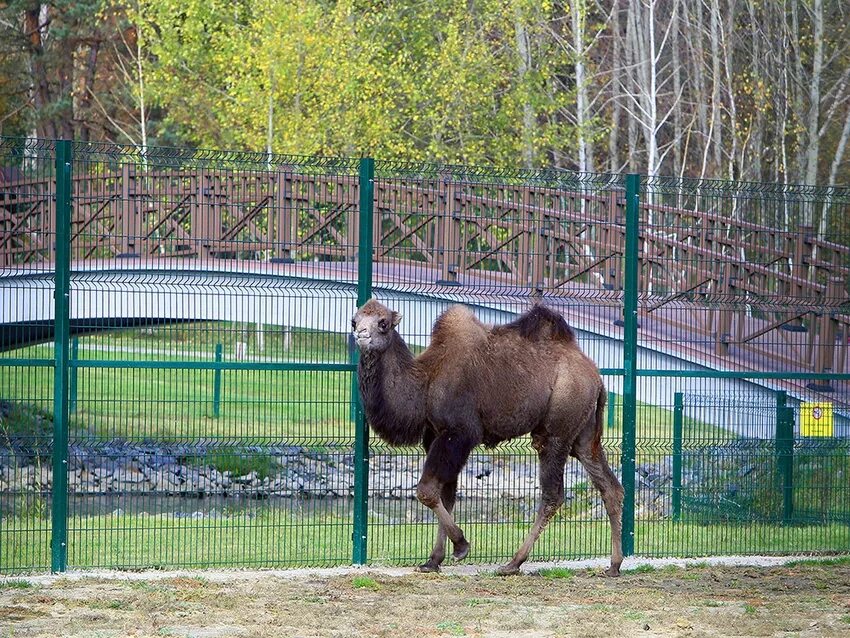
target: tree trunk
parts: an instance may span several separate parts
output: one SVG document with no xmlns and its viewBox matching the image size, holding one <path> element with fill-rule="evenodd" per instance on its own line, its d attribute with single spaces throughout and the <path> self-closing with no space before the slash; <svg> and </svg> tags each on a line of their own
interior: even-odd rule
<svg viewBox="0 0 850 638">
<path fill-rule="evenodd" d="M 38 115 L 35 126 L 35 136 L 40 137 L 54 139 L 58 138 L 58 132 L 51 121 L 42 119 L 41 115 L 51 100 L 51 95 L 44 56 L 43 29 L 42 24 L 46 23 L 48 5 L 39 4 L 25 11 L 24 20 L 24 27 L 29 46 L 31 89 L 33 105 Z"/>
<path fill-rule="evenodd" d="M 850 136 L 850 109 L 848 109 L 839 141 L 831 164 L 828 184 L 831 186 L 835 184 L 839 168 L 842 162 Z M 828 223 L 829 219 L 830 203 L 829 196 L 824 203 L 818 227 L 818 238 L 822 240 L 826 239 L 826 235 L 829 227 Z M 812 258 L 816 257 L 816 253 L 814 253 Z"/>
<path fill-rule="evenodd" d="M 820 88 L 823 63 L 823 43 L 824 35 L 823 12 L 823 0 L 813 0 L 813 25 L 814 31 L 812 71 L 809 88 L 809 102 L 805 180 L 807 184 L 817 184 L 819 146 L 820 136 L 818 131 L 819 127 L 820 99 Z M 812 223 L 810 218 L 807 223 Z"/>
<path fill-rule="evenodd" d="M 83 141 L 88 141 L 91 137 L 91 98 L 94 88 L 100 44 L 100 40 L 95 40 L 87 45 L 81 45 L 77 50 L 79 54 L 76 59 L 73 98 L 73 118 L 76 131 L 75 137 Z"/>
<path fill-rule="evenodd" d="M 269 67 L 269 90 L 268 95 L 267 118 L 266 152 L 268 157 L 268 169 L 272 171 L 274 167 L 271 164 L 271 157 L 273 152 L 274 134 L 274 112 L 275 80 L 274 67 Z"/>
<path fill-rule="evenodd" d="M 575 59 L 574 67 L 575 71 L 576 93 L 577 97 L 576 114 L 578 141 L 578 171 L 583 172 L 592 172 L 594 167 L 592 144 L 588 136 L 588 131 L 590 118 L 588 110 L 588 87 L 585 75 L 585 29 L 587 8 L 584 0 L 571 0 L 570 4 L 572 21 L 573 51 Z"/>
<path fill-rule="evenodd" d="M 794 81 L 787 84 L 789 96 L 794 106 L 793 111 L 796 120 L 801 123 L 805 121 L 805 104 L 803 87 L 805 83 L 805 74 L 803 64 L 803 55 L 799 21 L 799 1 L 791 0 L 791 16 L 790 49 L 793 59 Z M 799 182 L 805 178 L 805 166 L 806 144 L 798 142 L 796 148 L 796 160 L 793 166 L 788 166 L 787 171 L 792 182 Z"/>
<path fill-rule="evenodd" d="M 762 157 L 764 152 L 763 146 L 765 115 L 765 110 L 756 105 L 750 138 L 750 152 L 745 154 L 744 170 L 740 177 L 742 179 L 751 179 L 757 181 L 763 181 Z M 747 5 L 750 27 L 750 50 L 752 54 L 752 59 L 757 65 L 756 77 L 767 79 L 762 72 L 767 66 L 763 60 L 759 25 L 763 24 L 756 12 L 755 0 L 748 0 Z M 756 99 L 761 98 L 760 91 L 756 95 Z"/>
<path fill-rule="evenodd" d="M 673 172 L 682 175 L 685 171 L 685 166 L 687 159 L 684 154 L 683 145 L 684 134 L 683 130 L 682 103 L 679 99 L 677 104 L 673 105 L 673 128 L 674 132 L 673 147 Z M 674 5 L 672 19 L 675 23 L 671 36 L 671 55 L 673 86 L 674 96 L 681 96 L 683 92 L 681 65 L 681 54 L 679 40 L 679 22 L 678 13 L 679 9 L 678 4 Z"/>
<path fill-rule="evenodd" d="M 690 57 L 693 88 L 692 99 L 696 109 L 696 119 L 698 134 L 697 138 L 700 143 L 698 150 L 702 158 L 699 175 L 701 177 L 705 177 L 707 172 L 707 160 L 711 135 L 708 114 L 708 106 L 706 95 L 704 68 L 704 50 L 703 46 L 704 30 L 702 7 L 700 3 L 690 3 L 690 10 L 690 19 L 685 21 L 689 34 L 686 38 L 690 43 L 692 51 Z"/>
<path fill-rule="evenodd" d="M 534 109 L 529 100 L 528 81 L 527 77 L 531 68 L 531 55 L 527 31 L 517 10 L 515 18 L 515 34 L 518 56 L 518 72 L 523 95 L 522 118 L 522 151 L 523 165 L 527 168 L 532 168 L 534 164 Z"/>
<path fill-rule="evenodd" d="M 608 136 L 609 170 L 612 174 L 622 171 L 622 166 L 620 162 L 619 139 L 619 132 L 622 108 L 619 87 L 622 82 L 621 76 L 624 72 L 622 39 L 621 34 L 619 7 L 615 7 L 612 13 L 612 63 L 611 100 L 612 104 L 611 111 L 611 125 Z"/>
<path fill-rule="evenodd" d="M 710 36 L 712 71 L 711 115 L 711 139 L 713 163 L 713 175 L 718 178 L 722 173 L 722 163 L 723 159 L 721 111 L 722 106 L 721 87 L 721 67 L 720 40 L 721 18 L 718 0 L 711 0 L 710 31 Z"/>
<path fill-rule="evenodd" d="M 734 83 L 735 68 L 734 63 L 734 48 L 733 43 L 736 14 L 735 0 L 727 0 L 725 21 L 722 25 L 721 38 L 721 47 L 723 54 L 723 65 L 726 88 L 731 146 L 729 153 L 728 179 L 733 180 L 740 179 L 743 172 L 743 159 L 740 155 L 742 146 L 741 137 L 743 130 L 739 126 L 737 106 Z"/>
</svg>

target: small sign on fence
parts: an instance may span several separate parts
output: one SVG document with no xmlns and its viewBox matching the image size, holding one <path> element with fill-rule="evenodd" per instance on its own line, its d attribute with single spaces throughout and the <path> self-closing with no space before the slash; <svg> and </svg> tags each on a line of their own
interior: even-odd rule
<svg viewBox="0 0 850 638">
<path fill-rule="evenodd" d="M 801 405 L 801 435 L 805 437 L 833 437 L 833 406 L 832 402 L 803 402 Z"/>
</svg>

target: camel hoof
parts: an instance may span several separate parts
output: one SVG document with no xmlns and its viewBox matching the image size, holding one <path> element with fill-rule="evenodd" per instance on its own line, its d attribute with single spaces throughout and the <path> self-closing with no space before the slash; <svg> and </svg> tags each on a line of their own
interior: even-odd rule
<svg viewBox="0 0 850 638">
<path fill-rule="evenodd" d="M 605 576 L 610 577 L 618 577 L 621 575 L 619 567 L 611 566 L 603 572 Z"/>
<path fill-rule="evenodd" d="M 464 540 L 454 544 L 453 558 L 458 561 L 462 560 L 468 556 L 471 546 L 469 542 L 464 539 Z"/>
<path fill-rule="evenodd" d="M 441 570 L 439 564 L 429 563 L 431 562 L 427 562 L 418 566 L 416 569 L 417 572 L 422 573 L 437 573 Z"/>
<path fill-rule="evenodd" d="M 520 574 L 520 570 L 519 566 L 515 566 L 511 564 L 508 564 L 500 567 L 496 570 L 496 574 L 500 576 L 511 576 Z"/>
</svg>

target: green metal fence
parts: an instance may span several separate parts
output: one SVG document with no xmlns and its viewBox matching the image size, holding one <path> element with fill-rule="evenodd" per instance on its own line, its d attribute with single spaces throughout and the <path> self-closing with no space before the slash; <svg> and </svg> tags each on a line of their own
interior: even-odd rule
<svg viewBox="0 0 850 638">
<path fill-rule="evenodd" d="M 433 319 L 452 302 L 468 303 L 485 322 L 502 323 L 540 299 L 563 313 L 602 372 L 610 393 L 604 446 L 626 489 L 623 549 L 639 556 L 844 552 L 850 549 L 848 303 L 850 190 L 783 186 L 404 163 L 6 139 L 0 141 L 0 300 L 0 573 L 97 567 L 282 566 L 369 563 L 414 564 L 427 557 L 437 524 L 413 494 L 424 456 L 419 448 L 391 448 L 369 435 L 356 392 L 356 353 L 348 338 L 350 316 L 373 294 L 404 315 L 400 330 L 414 352 L 426 347 Z M 468 561 L 497 562 L 510 558 L 532 522 L 538 496 L 535 456 L 526 438 L 474 452 L 460 478 L 457 517 L 474 546 Z M 567 503 L 539 540 L 532 558 L 543 560 L 609 555 L 608 525 L 601 502 L 577 462 L 566 470 Z"/>
</svg>

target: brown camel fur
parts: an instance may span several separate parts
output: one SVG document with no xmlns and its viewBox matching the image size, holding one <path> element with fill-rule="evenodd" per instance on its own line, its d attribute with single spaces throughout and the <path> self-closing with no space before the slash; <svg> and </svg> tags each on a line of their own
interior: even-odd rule
<svg viewBox="0 0 850 638">
<path fill-rule="evenodd" d="M 367 419 L 377 434 L 391 445 L 423 444 L 427 454 L 416 497 L 436 514 L 440 526 L 432 553 L 419 571 L 436 572 L 444 559 L 446 537 L 453 542 L 455 560 L 466 557 L 471 546 L 452 516 L 458 476 L 474 446 L 482 443 L 487 447 L 529 433 L 539 457 L 542 500 L 531 530 L 509 563 L 498 570 L 503 575 L 518 573 L 540 533 L 564 501 L 564 469 L 569 454 L 579 459 L 602 496 L 611 525 L 612 557 L 608 575 L 617 576 L 622 562 L 621 536 L 622 486 L 608 465 L 601 443 L 602 423 L 606 393 L 596 365 L 581 351 L 570 328 L 559 314 L 539 304 L 509 324 L 490 328 L 481 323 L 467 307 L 453 305 L 435 321 L 430 346 L 415 358 L 396 329 L 401 316 L 373 299 L 362 306 L 352 318 L 353 333 L 361 353 L 358 372 L 359 386 Z"/>
</svg>

